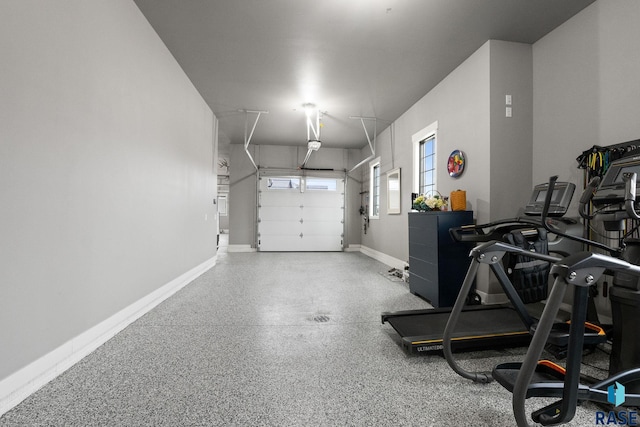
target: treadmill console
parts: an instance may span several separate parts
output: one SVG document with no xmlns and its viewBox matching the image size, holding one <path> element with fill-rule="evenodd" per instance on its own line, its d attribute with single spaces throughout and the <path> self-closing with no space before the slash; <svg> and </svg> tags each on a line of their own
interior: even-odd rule
<svg viewBox="0 0 640 427">
<path fill-rule="evenodd" d="M 575 184 L 567 182 L 556 182 L 554 187 L 548 214 L 549 217 L 562 217 L 567 211 L 575 189 Z M 540 216 L 543 210 L 549 184 L 546 183 L 535 186 L 530 199 L 524 210 L 524 214 L 531 216 Z"/>
<path fill-rule="evenodd" d="M 620 159 L 611 163 L 602 179 L 592 200 L 594 206 L 600 206 L 624 203 L 625 189 L 625 183 L 622 176 L 626 173 L 637 173 L 638 178 L 637 182 L 640 182 L 640 156 L 633 156 Z"/>
</svg>

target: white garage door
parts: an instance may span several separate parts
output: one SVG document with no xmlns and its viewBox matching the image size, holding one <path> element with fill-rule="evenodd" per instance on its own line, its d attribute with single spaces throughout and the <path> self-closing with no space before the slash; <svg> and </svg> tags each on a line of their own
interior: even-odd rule
<svg viewBox="0 0 640 427">
<path fill-rule="evenodd" d="M 343 251 L 344 218 L 344 179 L 338 178 L 310 177 L 264 177 L 260 177 L 258 213 L 258 247 L 260 251 Z"/>
</svg>

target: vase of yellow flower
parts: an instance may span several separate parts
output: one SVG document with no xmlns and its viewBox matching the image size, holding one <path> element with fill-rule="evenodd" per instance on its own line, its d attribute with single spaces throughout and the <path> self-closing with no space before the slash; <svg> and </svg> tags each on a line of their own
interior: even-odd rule
<svg viewBox="0 0 640 427">
<path fill-rule="evenodd" d="M 435 191 L 420 195 L 413 200 L 412 206 L 414 210 L 421 211 L 437 211 L 446 210 L 447 201 L 439 192 Z"/>
</svg>

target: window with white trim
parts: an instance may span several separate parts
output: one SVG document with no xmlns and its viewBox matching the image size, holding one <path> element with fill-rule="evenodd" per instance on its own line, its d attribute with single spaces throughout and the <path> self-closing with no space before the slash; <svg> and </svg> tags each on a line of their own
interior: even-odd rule
<svg viewBox="0 0 640 427">
<path fill-rule="evenodd" d="M 436 190 L 435 185 L 435 134 L 420 142 L 419 155 L 419 176 L 418 193 L 423 194 L 433 193 Z"/>
<path fill-rule="evenodd" d="M 267 185 L 268 190 L 300 189 L 300 178 L 296 177 L 273 177 L 268 178 Z"/>
<path fill-rule="evenodd" d="M 337 179 L 331 178 L 315 178 L 307 177 L 305 187 L 307 190 L 330 191 L 337 191 Z"/>
<path fill-rule="evenodd" d="M 370 186 L 369 217 L 375 219 L 379 218 L 380 204 L 380 157 L 370 162 Z"/>
<path fill-rule="evenodd" d="M 418 132 L 412 138 L 414 148 L 413 152 L 414 162 L 414 179 L 413 192 L 420 194 L 427 194 L 437 190 L 436 184 L 437 168 L 436 146 L 437 140 L 437 121 Z"/>
</svg>

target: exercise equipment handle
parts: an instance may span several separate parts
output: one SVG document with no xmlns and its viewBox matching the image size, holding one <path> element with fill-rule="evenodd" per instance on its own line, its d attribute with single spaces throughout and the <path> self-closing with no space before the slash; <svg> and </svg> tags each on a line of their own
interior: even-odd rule
<svg viewBox="0 0 640 427">
<path fill-rule="evenodd" d="M 509 231 L 508 227 L 523 228 L 526 226 L 537 227 L 541 227 L 539 221 L 517 217 L 515 218 L 505 219 L 479 225 L 471 224 L 450 228 L 449 232 L 453 240 L 460 242 L 473 242 L 478 243 L 483 242 L 487 242 L 495 240 L 502 240 L 504 234 Z"/>
<path fill-rule="evenodd" d="M 601 177 L 597 176 L 592 178 L 583 192 L 579 201 L 579 206 L 578 210 L 581 217 L 585 219 L 590 220 L 594 218 L 594 215 L 590 215 L 588 211 L 589 203 L 593 197 L 601 181 Z"/>
<path fill-rule="evenodd" d="M 632 219 L 640 220 L 640 215 L 636 212 L 635 207 L 636 191 L 636 187 L 637 173 L 634 172 L 630 173 L 623 173 L 623 179 L 625 183 L 625 189 L 624 202 L 625 210 L 628 216 Z"/>
<path fill-rule="evenodd" d="M 543 225 L 547 228 L 547 221 L 546 221 L 552 198 L 554 189 L 555 189 L 555 184 L 559 176 L 555 175 L 549 178 L 549 181 L 546 195 L 543 207 L 541 218 Z"/>
<path fill-rule="evenodd" d="M 551 226 L 547 220 L 547 217 L 551 201 L 553 192 L 558 175 L 549 177 L 549 183 L 541 217 L 541 221 L 544 228 L 551 233 L 555 234 L 558 236 L 562 237 L 604 250 L 614 256 L 619 256 L 621 250 L 606 245 L 602 243 L 577 236 L 573 236 L 565 233 Z M 581 200 L 585 197 L 583 193 Z M 634 200 L 635 198 L 635 192 L 634 194 Z"/>
</svg>

